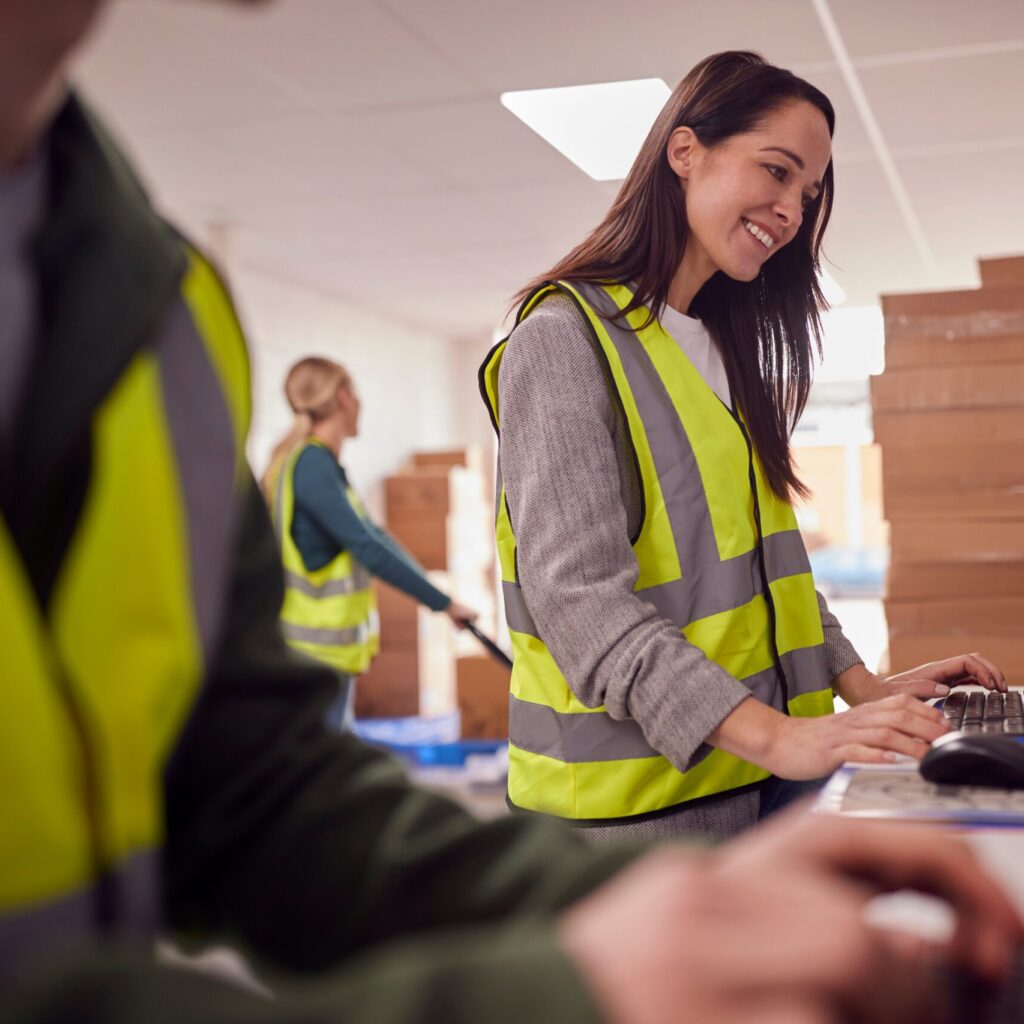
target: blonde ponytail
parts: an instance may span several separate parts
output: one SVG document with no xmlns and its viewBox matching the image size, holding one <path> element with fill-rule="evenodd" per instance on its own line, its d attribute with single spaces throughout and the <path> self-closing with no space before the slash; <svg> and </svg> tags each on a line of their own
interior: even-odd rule
<svg viewBox="0 0 1024 1024">
<path fill-rule="evenodd" d="M 309 412 L 303 411 L 296 414 L 291 428 L 274 447 L 269 462 L 260 482 L 265 497 L 268 502 L 273 502 L 273 492 L 277 476 L 291 451 L 310 437 L 313 429 L 313 419 Z"/>
<path fill-rule="evenodd" d="M 295 416 L 292 426 L 275 446 L 260 483 L 267 501 L 272 502 L 277 477 L 285 461 L 294 449 L 309 439 L 317 422 L 335 410 L 337 389 L 349 379 L 344 366 L 324 357 L 307 357 L 294 364 L 287 374 L 284 385 L 285 397 Z"/>
</svg>

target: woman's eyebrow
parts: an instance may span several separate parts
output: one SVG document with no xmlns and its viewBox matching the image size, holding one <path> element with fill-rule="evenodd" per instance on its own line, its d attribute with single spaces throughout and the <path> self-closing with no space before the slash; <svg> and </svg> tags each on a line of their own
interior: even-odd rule
<svg viewBox="0 0 1024 1024">
<path fill-rule="evenodd" d="M 792 151 L 783 147 L 773 146 L 763 147 L 761 151 L 765 152 L 769 151 L 781 153 L 790 159 L 799 169 L 804 170 L 806 165 L 802 158 Z M 821 190 L 821 182 L 819 180 L 812 183 L 812 187 Z"/>
</svg>

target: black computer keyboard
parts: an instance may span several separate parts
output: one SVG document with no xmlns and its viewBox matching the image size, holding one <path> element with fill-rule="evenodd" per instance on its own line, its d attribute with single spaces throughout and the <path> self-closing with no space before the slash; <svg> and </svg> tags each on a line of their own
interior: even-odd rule
<svg viewBox="0 0 1024 1024">
<path fill-rule="evenodd" d="M 1015 735 L 1024 735 L 1024 705 L 1020 690 L 1012 690 L 1007 693 L 953 691 L 942 701 L 942 710 L 950 726 L 966 734 L 986 734 L 993 733 Z"/>
</svg>

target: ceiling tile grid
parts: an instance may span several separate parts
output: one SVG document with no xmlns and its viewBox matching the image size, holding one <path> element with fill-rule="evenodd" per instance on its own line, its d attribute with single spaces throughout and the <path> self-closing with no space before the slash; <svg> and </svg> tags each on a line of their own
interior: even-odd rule
<svg viewBox="0 0 1024 1024">
<path fill-rule="evenodd" d="M 697 59 L 722 48 L 752 48 L 805 76 L 830 96 L 836 109 L 836 205 L 825 247 L 851 303 L 875 303 L 880 292 L 972 285 L 975 256 L 1024 250 L 1024 205 L 1016 199 L 1024 169 L 1024 4 L 1016 0 L 899 0 L 830 0 L 829 7 L 936 268 L 932 271 L 917 248 L 811 0 L 687 0 L 633 0 L 628 9 L 604 0 L 433 0 L 279 0 L 251 12 L 216 3 L 123 0 L 114 4 L 77 66 L 77 78 L 135 155 L 161 204 L 197 232 L 211 224 L 228 225 L 232 258 L 295 283 L 346 297 L 408 324 L 459 333 L 488 333 L 519 286 L 582 238 L 602 218 L 619 184 L 593 182 L 499 105 L 502 90 L 659 76 L 673 85 Z"/>
</svg>

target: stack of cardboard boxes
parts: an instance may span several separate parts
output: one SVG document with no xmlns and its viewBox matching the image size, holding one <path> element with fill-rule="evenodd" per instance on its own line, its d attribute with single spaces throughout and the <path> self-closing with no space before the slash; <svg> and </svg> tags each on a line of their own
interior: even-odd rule
<svg viewBox="0 0 1024 1024">
<path fill-rule="evenodd" d="M 357 717 L 433 716 L 461 708 L 464 736 L 507 735 L 508 672 L 487 656 L 470 637 L 457 636 L 447 615 L 433 613 L 394 588 L 377 583 L 381 627 L 381 652 L 357 686 Z M 476 447 L 451 451 L 416 453 L 400 473 L 385 479 L 386 528 L 426 570 L 437 587 L 480 613 L 479 626 L 493 635 L 495 627 L 492 520 L 482 456 Z"/>
<path fill-rule="evenodd" d="M 1024 259 L 981 260 L 982 288 L 973 290 L 882 297 L 886 336 L 886 371 L 871 382 L 875 438 L 882 448 L 884 509 L 890 524 L 891 557 L 886 600 L 891 669 L 898 672 L 929 660 L 977 650 L 996 661 L 1014 681 L 1024 683 Z"/>
</svg>

